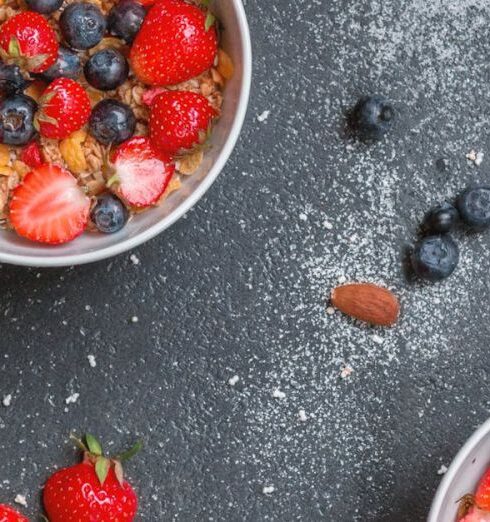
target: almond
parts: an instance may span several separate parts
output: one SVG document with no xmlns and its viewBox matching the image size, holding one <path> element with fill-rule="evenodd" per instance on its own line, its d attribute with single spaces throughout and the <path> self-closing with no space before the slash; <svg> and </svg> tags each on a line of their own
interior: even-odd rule
<svg viewBox="0 0 490 522">
<path fill-rule="evenodd" d="M 391 326 L 395 324 L 399 315 L 400 307 L 398 299 L 392 292 L 385 288 L 369 283 L 355 283 L 337 287 L 332 292 L 331 297 L 331 301 L 334 306 L 347 315 L 374 325 L 385 326 Z"/>
</svg>

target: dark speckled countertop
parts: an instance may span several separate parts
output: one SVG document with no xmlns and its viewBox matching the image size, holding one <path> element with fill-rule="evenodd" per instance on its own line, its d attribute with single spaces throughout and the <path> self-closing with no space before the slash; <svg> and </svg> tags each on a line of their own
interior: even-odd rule
<svg viewBox="0 0 490 522">
<path fill-rule="evenodd" d="M 11 395 L 0 408 L 0 501 L 12 502 L 17 494 L 26 495 L 30 517 L 38 512 L 41 484 L 53 470 L 76 460 L 67 438 L 70 431 L 92 431 L 116 450 L 141 435 L 146 441 L 145 451 L 126 468 L 142 500 L 138 521 L 165 521 L 423 521 L 444 468 L 476 426 L 489 417 L 489 354 L 490 234 L 456 236 L 462 252 L 460 267 L 451 279 L 433 287 L 407 280 L 402 269 L 402 251 L 413 239 L 418 221 L 433 202 L 453 196 L 471 182 L 490 181 L 489 123 L 490 103 L 490 4 L 484 0 L 279 0 L 245 1 L 253 35 L 255 70 L 249 114 L 238 146 L 218 181 L 192 211 L 164 234 L 133 252 L 89 266 L 51 271 L 0 266 L 0 401 Z M 389 285 L 400 297 L 403 309 L 400 323 L 390 331 L 364 328 L 326 309 L 325 298 L 338 281 L 369 280 Z M 367 148 L 344 135 L 344 114 L 361 94 L 379 92 L 393 100 L 398 109 L 398 123 L 385 141 Z M 479 168 L 465 159 L 471 149 L 486 154 Z"/>
</svg>

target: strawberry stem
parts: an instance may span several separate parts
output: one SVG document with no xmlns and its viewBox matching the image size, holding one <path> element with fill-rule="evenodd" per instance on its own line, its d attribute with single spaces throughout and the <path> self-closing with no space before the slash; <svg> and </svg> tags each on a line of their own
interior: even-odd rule
<svg viewBox="0 0 490 522">
<path fill-rule="evenodd" d="M 84 452 L 88 452 L 89 450 L 83 441 L 77 437 L 72 433 L 71 433 L 69 437 L 71 441 L 73 441 L 78 448 Z"/>
<path fill-rule="evenodd" d="M 143 443 L 142 440 L 138 440 L 131 448 L 124 452 L 116 456 L 115 459 L 121 462 L 127 461 L 128 460 L 132 458 L 138 453 L 140 452 L 143 447 Z"/>
<path fill-rule="evenodd" d="M 101 456 L 103 453 L 102 447 L 99 441 L 92 435 L 88 433 L 85 436 L 85 438 L 88 448 L 90 452 L 91 453 L 97 456 Z"/>
</svg>

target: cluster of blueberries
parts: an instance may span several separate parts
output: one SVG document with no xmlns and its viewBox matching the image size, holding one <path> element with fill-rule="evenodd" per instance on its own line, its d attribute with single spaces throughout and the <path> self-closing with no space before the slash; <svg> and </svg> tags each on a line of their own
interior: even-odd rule
<svg viewBox="0 0 490 522">
<path fill-rule="evenodd" d="M 445 202 L 435 207 L 426 215 L 422 228 L 423 236 L 415 245 L 410 255 L 411 266 L 416 274 L 423 279 L 430 281 L 439 281 L 450 276 L 458 265 L 459 259 L 459 247 L 449 234 L 460 222 L 473 231 L 480 231 L 490 227 L 490 186 L 475 186 L 469 188 L 460 195 L 453 204 L 449 202 Z M 358 136 L 365 141 L 370 141 L 382 138 L 391 127 L 395 116 L 395 111 L 392 105 L 382 96 L 369 96 L 361 99 L 351 112 L 349 118 L 351 126 Z"/>
<path fill-rule="evenodd" d="M 82 67 L 80 57 L 76 51 L 91 49 L 99 43 L 107 32 L 114 35 L 129 44 L 133 41 L 147 12 L 141 4 L 133 0 L 122 0 L 112 8 L 107 19 L 96 5 L 83 2 L 70 4 L 63 11 L 59 20 L 59 27 L 66 46 L 60 46 L 57 61 L 45 72 L 35 75 L 48 83 L 59 77 L 76 79 L 81 75 Z M 24 78 L 18 66 L 0 63 L 0 90 L 5 98 L 0 105 L 0 120 L 18 121 L 19 125 L 5 133 L 3 141 L 10 145 L 25 145 L 35 136 L 34 117 L 37 107 L 36 101 L 21 92 L 28 86 L 29 81 Z M 89 124 L 91 134 L 102 144 L 119 144 L 133 135 L 137 123 L 131 107 L 117 100 L 107 99 L 100 102 L 94 107 Z M 84 65 L 83 70 L 86 80 L 93 87 L 102 91 L 114 90 L 125 82 L 129 73 L 129 66 L 126 59 L 120 51 L 114 48 L 105 48 L 93 54 Z M 30 10 L 43 14 L 49 14 L 61 8 L 63 0 L 25 0 Z"/>
</svg>

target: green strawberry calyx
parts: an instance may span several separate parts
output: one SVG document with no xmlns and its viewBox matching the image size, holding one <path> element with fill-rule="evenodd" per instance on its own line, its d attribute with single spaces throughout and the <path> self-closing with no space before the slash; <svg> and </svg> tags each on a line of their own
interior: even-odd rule
<svg viewBox="0 0 490 522">
<path fill-rule="evenodd" d="M 141 450 L 143 445 L 140 439 L 129 449 L 115 456 L 111 457 L 104 455 L 103 449 L 101 444 L 97 438 L 91 434 L 87 433 L 83 439 L 79 438 L 73 434 L 70 435 L 70 438 L 83 453 L 83 461 L 94 465 L 96 474 L 102 487 L 112 466 L 116 477 L 120 485 L 124 486 L 124 473 L 122 463 L 132 458 Z"/>
</svg>

